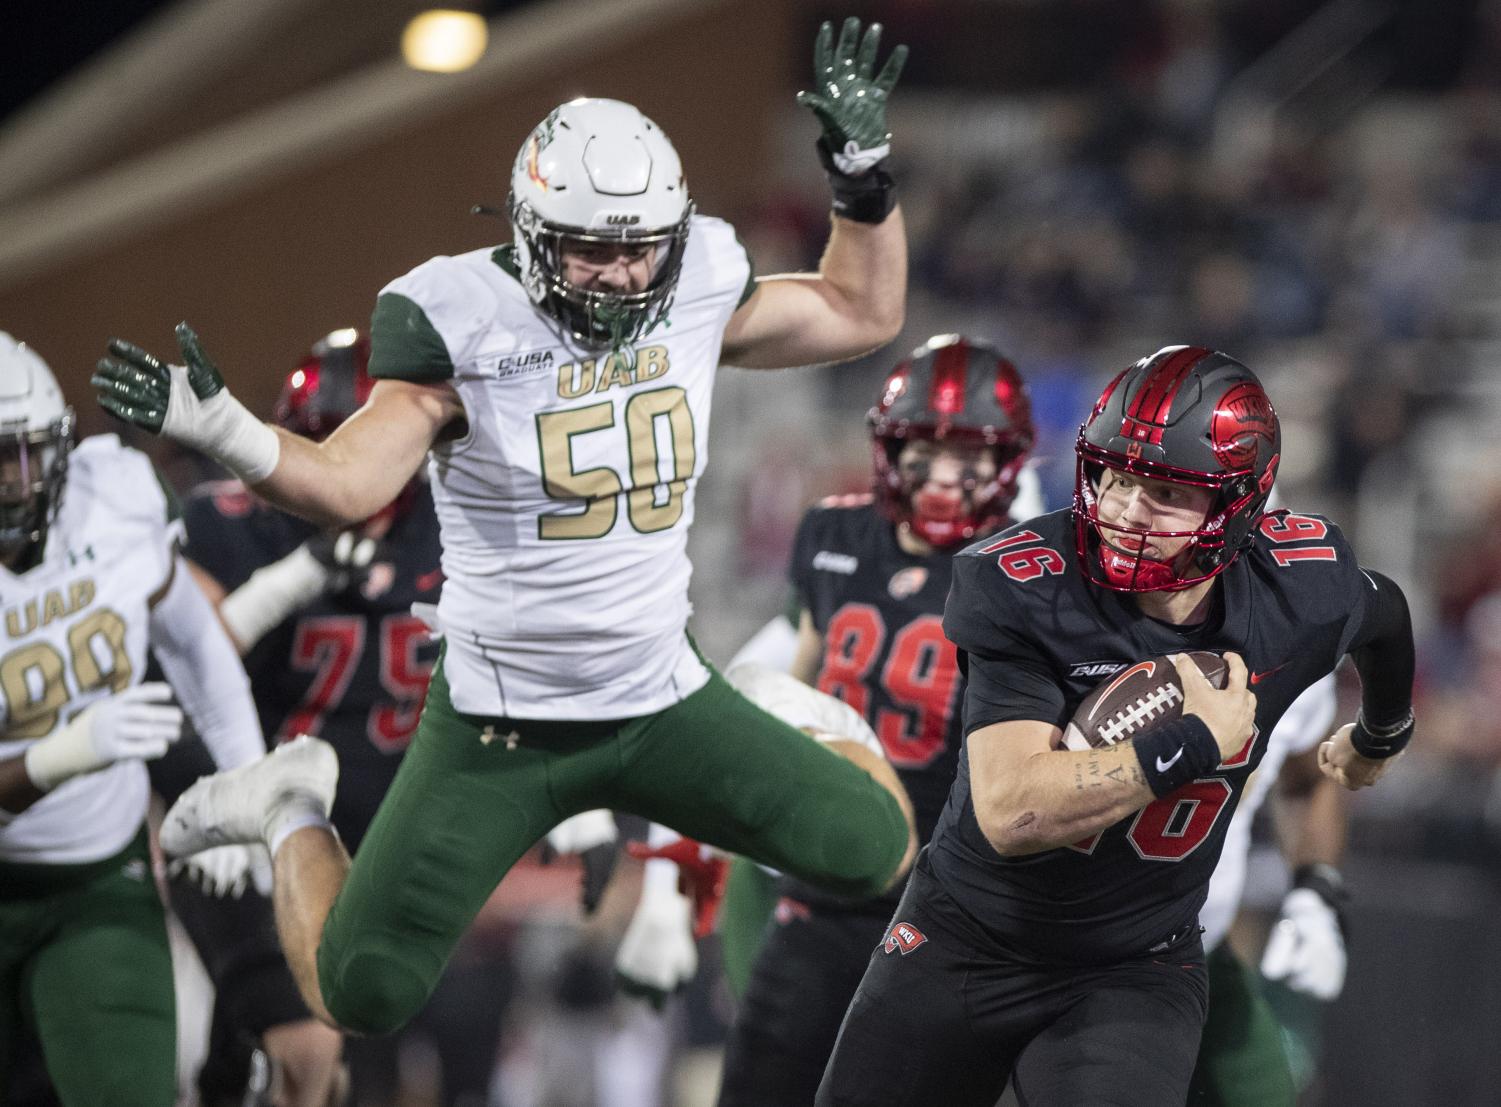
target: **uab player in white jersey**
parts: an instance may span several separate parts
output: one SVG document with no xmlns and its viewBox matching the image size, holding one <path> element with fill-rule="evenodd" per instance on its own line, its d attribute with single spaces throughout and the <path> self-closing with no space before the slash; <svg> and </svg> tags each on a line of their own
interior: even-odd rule
<svg viewBox="0 0 1501 1107">
<path fill-rule="evenodd" d="M 599 807 L 632 812 L 843 893 L 869 896 L 894 883 L 914 852 L 910 810 L 895 774 L 879 755 L 855 741 L 816 742 L 743 699 L 697 655 L 688 636 L 686 533 L 706 452 L 710 392 L 718 363 L 765 369 L 849 359 L 891 341 L 904 320 L 906 235 L 883 162 L 889 148 L 884 106 L 906 55 L 900 46 L 876 73 L 879 30 L 850 19 L 837 40 L 825 24 L 816 46 L 817 91 L 799 96 L 824 126 L 819 148 L 835 194 L 831 233 L 818 273 L 756 279 L 727 225 L 695 215 L 676 152 L 661 131 L 630 104 L 584 98 L 557 107 L 525 140 L 510 172 L 512 247 L 433 259 L 385 288 L 373 313 L 371 375 L 379 379 L 363 409 L 320 444 L 276 432 L 238 405 L 186 326 L 178 329 L 184 366 L 166 366 L 129 343 L 113 342 L 94 379 L 102 405 L 120 417 L 208 452 L 273 503 L 324 524 L 352 524 L 387 503 L 427 457 L 440 524 L 446 580 L 438 618 L 444 642 L 417 733 L 352 866 L 326 822 L 338 767 L 330 748 L 310 738 L 285 744 L 256 767 L 194 785 L 167 815 L 162 844 L 171 853 L 226 841 L 265 840 L 274 855 L 278 924 L 289 962 L 313 1011 L 356 1032 L 390 1032 L 421 1007 L 463 931 L 514 860 L 564 818 Z"/>
<path fill-rule="evenodd" d="M 174 1100 L 175 1021 L 170 960 L 162 908 L 151 875 L 144 822 L 149 786 L 143 759 L 160 756 L 180 734 L 183 712 L 169 701 L 174 689 L 222 768 L 250 762 L 264 752 L 246 677 L 207 600 L 181 567 L 176 504 L 145 456 L 104 435 L 73 446 L 73 418 L 48 367 L 33 351 L 0 333 L 0 770 L 0 1100 L 6 1100 L 14 1045 L 26 1035 L 38 1039 L 50 1075 L 64 1104 L 163 1105 Z M 141 684 L 149 644 L 172 685 Z"/>
</svg>

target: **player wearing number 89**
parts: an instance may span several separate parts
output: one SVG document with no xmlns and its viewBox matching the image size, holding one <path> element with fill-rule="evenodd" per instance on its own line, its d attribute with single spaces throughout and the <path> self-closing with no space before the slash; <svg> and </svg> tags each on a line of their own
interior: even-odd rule
<svg viewBox="0 0 1501 1107">
<path fill-rule="evenodd" d="M 791 674 L 852 706 L 871 725 L 911 797 L 920 842 L 929 838 L 952 784 L 960 741 L 960 678 L 954 648 L 943 635 L 942 611 L 950 587 L 953 553 L 960 545 L 1003 524 L 1035 435 L 1026 386 L 1012 363 L 987 344 L 955 334 L 932 338 L 894 368 L 870 414 L 876 496 L 834 497 L 806 513 L 795 542 L 790 568 L 798 607 L 798 647 Z M 897 893 L 859 902 L 836 898 L 794 878 L 781 879 L 774 925 L 766 932 L 727 1045 L 720 1105 L 811 1104 L 845 1009 L 897 902 Z"/>
<path fill-rule="evenodd" d="M 1380 574 L 1361 570 L 1339 530 L 1325 519 L 1263 512 L 1279 461 L 1280 433 L 1275 412 L 1251 370 L 1221 353 L 1171 346 L 1123 371 L 1109 384 L 1080 430 L 1075 505 L 982 540 L 957 555 L 944 624 L 965 670 L 964 745 L 949 802 L 849 1009 L 817 1101 L 821 1105 L 936 1103 L 990 1107 L 1010 1079 L 1028 1107 L 1105 1103 L 1153 1106 L 1185 1102 L 1207 1008 L 1207 982 L 1197 918 L 1236 803 L 1278 720 L 1299 694 L 1350 654 L 1363 681 L 1361 717 L 1324 744 L 1324 771 L 1353 789 L 1375 782 L 1412 734 L 1413 635 L 1401 590 Z M 1102 748 L 1063 749 L 1063 729 L 1092 688 L 1144 659 L 1175 654 L 1183 713 Z M 1192 650 L 1223 654 L 1229 677 L 1218 690 L 1184 654 Z"/>
<path fill-rule="evenodd" d="M 324 524 L 355 523 L 390 501 L 425 459 L 429 462 L 446 578 L 437 617 L 444 640 L 416 735 L 352 866 L 325 825 L 330 763 L 313 742 L 285 744 L 247 777 L 199 782 L 168 813 L 162 843 L 177 852 L 210 838 L 264 838 L 274 853 L 279 928 L 290 963 L 312 1010 L 358 1032 L 384 1033 L 404 1023 L 425 1000 L 457 940 L 507 869 L 557 822 L 593 807 L 629 811 L 849 894 L 872 895 L 896 880 L 914 846 L 898 780 L 873 751 L 845 742 L 841 755 L 754 707 L 707 667 L 689 641 L 686 540 L 696 483 L 706 462 L 710 394 L 718 364 L 778 368 L 854 357 L 891 341 L 904 320 L 906 243 L 885 158 L 885 105 L 906 49 L 875 71 L 880 29 L 847 20 L 836 47 L 825 27 L 816 54 L 818 90 L 803 99 L 819 119 L 836 210 L 819 273 L 758 279 L 728 224 L 695 214 L 676 151 L 655 124 L 628 103 L 583 98 L 558 106 L 524 140 L 510 170 L 512 245 L 430 260 L 387 286 L 374 307 L 370 374 L 378 380 L 364 408 L 320 444 L 272 430 L 238 407 L 189 329 L 178 333 L 185 366 L 169 366 L 118 340 L 94 377 L 101 403 L 117 415 L 210 452 L 272 503 Z"/>
</svg>

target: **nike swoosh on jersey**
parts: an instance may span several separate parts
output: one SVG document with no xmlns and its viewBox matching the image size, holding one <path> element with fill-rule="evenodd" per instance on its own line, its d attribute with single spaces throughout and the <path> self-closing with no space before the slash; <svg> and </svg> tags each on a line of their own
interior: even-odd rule
<svg viewBox="0 0 1501 1107">
<path fill-rule="evenodd" d="M 1284 668 L 1285 668 L 1287 663 L 1283 664 L 1262 672 L 1249 674 L 1249 683 L 1253 685 L 1257 684 Z"/>
<path fill-rule="evenodd" d="M 415 581 L 415 585 L 418 592 L 424 592 L 437 587 L 441 584 L 444 578 L 443 570 L 439 568 L 418 576 Z"/>
<path fill-rule="evenodd" d="M 1165 759 L 1159 755 L 1156 760 L 1156 768 L 1158 772 L 1165 772 L 1173 766 L 1181 757 L 1184 751 L 1182 746 L 1171 758 Z"/>
</svg>

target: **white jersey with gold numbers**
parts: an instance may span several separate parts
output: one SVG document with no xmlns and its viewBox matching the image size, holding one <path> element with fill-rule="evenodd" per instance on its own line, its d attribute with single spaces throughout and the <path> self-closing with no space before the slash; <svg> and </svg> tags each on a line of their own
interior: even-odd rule
<svg viewBox="0 0 1501 1107">
<path fill-rule="evenodd" d="M 113 434 L 83 440 L 69 457 L 66 483 L 57 517 L 48 531 L 43 562 L 20 575 L 0 570 L 0 758 L 12 758 L 98 701 L 141 681 L 146 666 L 149 600 L 167 581 L 175 543 L 181 539 L 181 523 L 172 519 L 167 497 L 147 456 L 123 446 Z M 149 785 L 145 764 L 134 759 L 69 779 L 0 828 L 0 861 L 63 864 L 102 860 L 122 850 L 139 829 L 147 808 Z"/>
<path fill-rule="evenodd" d="M 661 710 L 703 686 L 708 673 L 687 639 L 689 562 L 685 548 L 696 484 L 706 465 L 711 394 L 725 326 L 750 289 L 751 264 L 727 223 L 695 216 L 670 317 L 626 351 L 583 350 L 550 316 L 534 308 L 516 277 L 507 247 L 433 259 L 386 287 L 376 309 L 371 375 L 423 380 L 451 379 L 469 419 L 466 437 L 433 448 L 429 471 L 441 530 L 445 580 L 438 616 L 447 645 L 444 664 L 454 707 L 465 713 L 519 718 L 622 718 Z"/>
</svg>

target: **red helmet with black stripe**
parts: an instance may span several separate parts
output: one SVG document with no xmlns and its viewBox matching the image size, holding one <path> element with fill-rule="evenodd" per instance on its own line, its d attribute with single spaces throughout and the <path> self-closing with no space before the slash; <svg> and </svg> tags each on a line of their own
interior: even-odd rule
<svg viewBox="0 0 1501 1107">
<path fill-rule="evenodd" d="M 1077 548 L 1082 568 L 1094 583 L 1116 591 L 1135 592 L 1183 589 L 1212 577 L 1227 568 L 1247 545 L 1263 513 L 1280 458 L 1280 427 L 1275 411 L 1255 374 L 1238 360 L 1203 347 L 1167 346 L 1119 374 L 1105 389 L 1079 433 L 1074 508 Z M 1097 493 L 1104 468 L 1214 492 L 1204 523 L 1192 531 L 1146 531 L 1100 520 Z M 1186 545 L 1170 562 L 1146 558 L 1147 539 L 1187 539 Z"/>
<path fill-rule="evenodd" d="M 949 547 L 999 527 L 1016 493 L 1016 482 L 1035 439 L 1028 388 L 1013 363 L 988 343 L 956 334 L 934 336 L 896 366 L 887 379 L 880 399 L 867 415 L 873 438 L 874 487 L 878 503 L 892 521 L 908 523 L 917 536 L 935 547 Z M 922 497 L 921 480 L 903 472 L 897 461 L 904 444 L 915 440 L 989 447 L 995 460 L 995 475 L 966 474 L 962 504 Z"/>
<path fill-rule="evenodd" d="M 315 343 L 310 352 L 287 377 L 273 409 L 272 421 L 292 433 L 317 440 L 323 439 L 364 404 L 374 385 L 368 373 L 370 346 L 368 337 L 352 327 L 329 332 Z"/>
</svg>

